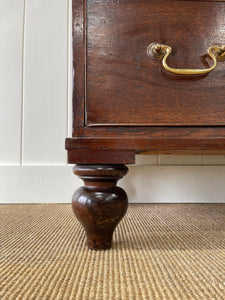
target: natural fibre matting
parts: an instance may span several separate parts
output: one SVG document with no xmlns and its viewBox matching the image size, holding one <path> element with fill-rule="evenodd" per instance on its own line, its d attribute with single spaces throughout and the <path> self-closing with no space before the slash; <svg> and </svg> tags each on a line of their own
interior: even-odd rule
<svg viewBox="0 0 225 300">
<path fill-rule="evenodd" d="M 40 204 L 36 205 L 0 205 L 0 300 L 20 299 L 25 300 L 39 299 L 43 300 L 47 299 L 62 300 L 72 299 L 103 300 L 127 299 L 132 300 L 177 299 L 195 299 L 200 300 L 211 299 L 225 299 L 225 204 L 140 204 L 130 205 L 126 216 L 115 231 L 113 248 L 109 251 L 96 252 L 87 249 L 85 245 L 85 238 L 82 228 L 72 213 L 71 206 L 66 204 Z"/>
</svg>

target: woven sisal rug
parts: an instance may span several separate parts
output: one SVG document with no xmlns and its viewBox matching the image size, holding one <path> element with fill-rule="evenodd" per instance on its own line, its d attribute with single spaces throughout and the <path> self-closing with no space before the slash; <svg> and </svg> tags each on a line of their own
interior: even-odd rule
<svg viewBox="0 0 225 300">
<path fill-rule="evenodd" d="M 176 299 L 193 299 L 202 300 L 225 299 L 225 204 L 164 204 L 130 205 L 127 215 L 120 224 L 115 232 L 113 248 L 109 251 L 95 252 L 88 250 L 85 245 L 85 237 L 80 225 L 72 214 L 71 206 L 66 204 L 43 204 L 39 205 L 0 205 L 0 299 L 42 300 L 49 299 L 59 300 L 76 299 L 118 300 L 123 299 L 135 300 Z"/>
</svg>

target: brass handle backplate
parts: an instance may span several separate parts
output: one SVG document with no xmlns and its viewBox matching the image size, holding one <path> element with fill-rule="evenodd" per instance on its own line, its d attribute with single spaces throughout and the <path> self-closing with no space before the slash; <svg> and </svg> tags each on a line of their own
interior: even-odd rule
<svg viewBox="0 0 225 300">
<path fill-rule="evenodd" d="M 147 55 L 154 58 L 158 59 L 162 59 L 162 64 L 165 69 L 169 72 L 182 75 L 195 75 L 206 74 L 210 72 L 215 69 L 217 65 L 217 61 L 225 61 L 225 45 L 219 46 L 215 45 L 208 48 L 208 53 L 210 57 L 211 57 L 213 61 L 213 65 L 209 68 L 201 69 L 180 69 L 169 67 L 166 61 L 168 57 L 172 51 L 172 49 L 170 46 L 157 43 L 152 43 L 148 46 L 147 51 Z"/>
</svg>

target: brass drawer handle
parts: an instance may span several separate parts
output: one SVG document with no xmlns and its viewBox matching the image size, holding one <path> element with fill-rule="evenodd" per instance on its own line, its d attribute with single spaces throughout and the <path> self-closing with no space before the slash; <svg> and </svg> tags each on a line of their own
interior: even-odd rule
<svg viewBox="0 0 225 300">
<path fill-rule="evenodd" d="M 225 60 L 225 45 L 221 46 L 219 46 L 215 45 L 208 48 L 208 52 L 209 56 L 213 59 L 213 66 L 209 68 L 203 69 L 178 69 L 168 66 L 166 61 L 172 50 L 170 46 L 157 43 L 153 43 L 149 45 L 147 49 L 147 53 L 149 57 L 153 57 L 158 59 L 162 59 L 162 64 L 165 69 L 169 72 L 182 75 L 193 75 L 206 74 L 210 72 L 215 69 L 217 65 L 217 61 L 221 61 Z"/>
</svg>

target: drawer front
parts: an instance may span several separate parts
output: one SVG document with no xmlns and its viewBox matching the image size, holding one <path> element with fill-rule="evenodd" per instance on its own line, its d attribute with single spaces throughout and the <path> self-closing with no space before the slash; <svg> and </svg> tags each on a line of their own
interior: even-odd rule
<svg viewBox="0 0 225 300">
<path fill-rule="evenodd" d="M 206 75 L 175 75 L 163 69 L 162 62 L 148 57 L 147 48 L 150 43 L 156 42 L 172 46 L 172 52 L 167 61 L 169 65 L 175 68 L 206 68 L 214 63 L 207 54 L 207 50 L 210 46 L 225 44 L 225 2 L 221 1 L 185 1 L 123 0 L 119 1 L 109 0 L 87 0 L 86 9 L 86 101 L 85 110 L 86 126 L 112 126 L 117 125 L 134 126 L 171 126 L 200 125 L 204 126 L 225 125 L 225 62 L 218 62 L 216 69 Z"/>
</svg>

